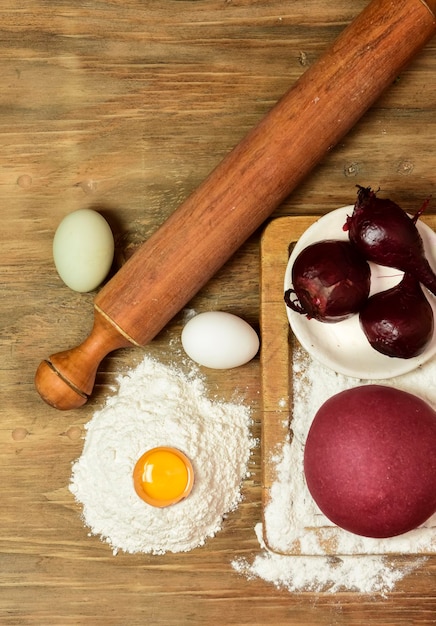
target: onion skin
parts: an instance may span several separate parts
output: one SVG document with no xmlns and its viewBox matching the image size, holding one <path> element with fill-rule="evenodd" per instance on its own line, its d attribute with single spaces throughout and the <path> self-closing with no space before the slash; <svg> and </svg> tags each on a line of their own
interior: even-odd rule
<svg viewBox="0 0 436 626">
<path fill-rule="evenodd" d="M 400 206 L 391 200 L 378 198 L 371 188 L 359 187 L 357 198 L 352 215 L 347 218 L 344 230 L 348 230 L 349 239 L 360 251 L 368 261 L 381 265 L 395 268 L 413 275 L 432 293 L 436 296 L 436 275 L 425 256 L 423 242 L 415 223 L 422 210 L 418 212 L 415 218 L 410 218 Z"/>
<path fill-rule="evenodd" d="M 405 274 L 399 284 L 385 291 L 375 294 L 368 299 L 359 313 L 359 319 L 361 327 L 371 346 L 379 352 L 387 356 L 408 359 L 420 355 L 425 349 L 432 339 L 434 330 L 434 317 L 432 308 L 424 294 L 418 281 L 411 274 Z"/>
<path fill-rule="evenodd" d="M 308 489 L 321 511 L 336 525 L 357 535 L 376 538 L 385 538 L 400 535 L 416 528 L 428 520 L 436 511 L 436 411 L 427 403 L 413 394 L 383 385 L 365 385 L 338 393 L 330 398 L 320 407 L 311 425 L 304 450 L 304 471 Z"/>
<path fill-rule="evenodd" d="M 341 240 L 323 240 L 310 245 L 303 249 L 295 260 L 292 269 L 292 280 L 293 288 L 285 291 L 285 302 L 288 307 L 299 313 L 322 322 L 335 323 L 344 320 L 357 313 L 368 297 L 370 288 L 370 269 L 369 265 L 359 252 L 350 242 Z"/>
</svg>

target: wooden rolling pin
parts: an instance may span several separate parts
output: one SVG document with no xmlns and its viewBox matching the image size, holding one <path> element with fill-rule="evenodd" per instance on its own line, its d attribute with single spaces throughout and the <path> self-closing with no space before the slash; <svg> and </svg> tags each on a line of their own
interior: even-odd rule
<svg viewBox="0 0 436 626">
<path fill-rule="evenodd" d="M 77 408 L 85 403 L 92 392 L 98 367 L 102 359 L 113 350 L 131 345 L 146 345 L 216 272 L 280 204 L 334 145 L 347 133 L 370 106 L 395 79 L 400 71 L 436 32 L 436 0 L 373 0 L 323 55 L 295 84 L 261 121 L 229 154 L 201 185 L 138 250 L 95 297 L 94 326 L 88 338 L 78 347 L 54 355 L 40 364 L 34 380 L 40 395 L 49 404 L 62 410 Z"/>
</svg>

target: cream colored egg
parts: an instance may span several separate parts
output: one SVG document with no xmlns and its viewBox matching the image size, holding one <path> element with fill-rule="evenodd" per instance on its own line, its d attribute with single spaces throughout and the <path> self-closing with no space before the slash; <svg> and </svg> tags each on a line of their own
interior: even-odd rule
<svg viewBox="0 0 436 626">
<path fill-rule="evenodd" d="M 56 231 L 53 242 L 53 258 L 59 276 L 66 285 L 77 292 L 88 292 L 93 290 L 101 284 L 108 274 L 113 261 L 114 251 L 114 239 L 110 226 L 101 214 L 91 209 L 80 209 L 69 214 L 61 222 Z"/>
<path fill-rule="evenodd" d="M 182 345 L 185 351 L 190 358 L 202 366 L 215 369 L 228 369 L 240 366 L 248 362 L 257 354 L 259 347 L 259 339 L 257 333 L 247 322 L 235 315 L 226 312 L 212 311 L 199 314 L 189 320 L 183 329 L 181 337 Z"/>
</svg>

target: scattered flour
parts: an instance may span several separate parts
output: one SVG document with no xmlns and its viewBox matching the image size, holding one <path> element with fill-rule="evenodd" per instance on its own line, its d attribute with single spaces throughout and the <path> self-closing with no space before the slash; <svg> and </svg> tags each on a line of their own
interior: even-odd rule
<svg viewBox="0 0 436 626">
<path fill-rule="evenodd" d="M 263 551 L 250 565 L 244 558 L 233 561 L 234 569 L 249 576 L 256 576 L 291 591 L 335 591 L 348 589 L 364 593 L 385 593 L 393 589 L 396 583 L 425 560 L 419 553 L 436 552 L 436 514 L 421 528 L 399 537 L 386 540 L 378 540 L 356 536 L 332 525 L 321 513 L 308 492 L 302 471 L 305 440 L 313 417 L 318 409 L 328 398 L 342 390 L 371 381 L 360 381 L 338 374 L 309 358 L 302 349 L 294 351 L 293 376 L 293 398 L 292 434 L 275 454 L 272 460 L 276 467 L 277 477 L 270 491 L 271 500 L 264 513 L 265 525 L 259 524 L 255 530 Z M 381 384 L 392 385 L 418 395 L 431 404 L 435 404 L 436 374 L 436 361 L 433 360 L 412 373 L 384 381 L 372 381 Z M 387 557 L 388 553 L 407 554 L 411 555 L 407 566 L 396 564 L 395 556 Z M 267 546 L 263 535 L 267 529 Z"/>
<path fill-rule="evenodd" d="M 246 475 L 251 452 L 256 443 L 250 434 L 250 410 L 242 404 L 212 401 L 208 398 L 203 380 L 194 369 L 189 375 L 147 357 L 137 367 L 118 380 L 118 390 L 88 424 L 83 453 L 73 466 L 70 490 L 83 508 L 83 519 L 93 535 L 99 535 L 116 552 L 163 554 L 167 552 L 185 552 L 201 546 L 218 532 L 226 515 L 237 507 L 241 500 L 240 483 Z M 329 525 L 308 494 L 301 470 L 305 438 L 312 418 L 321 404 L 331 395 L 360 382 L 337 374 L 308 358 L 303 351 L 295 350 L 292 435 L 274 455 L 278 477 L 271 490 L 271 501 L 264 514 L 268 532 L 268 547 L 265 543 L 263 524 L 256 524 L 255 531 L 261 551 L 251 562 L 243 558 L 234 559 L 231 566 L 249 579 L 259 577 L 277 587 L 293 592 L 335 592 L 349 590 L 361 593 L 386 595 L 402 579 L 426 560 L 418 554 L 434 546 L 435 538 L 435 517 L 423 528 L 398 538 L 398 551 L 411 555 L 406 563 L 386 554 L 376 554 L 375 545 L 346 532 Z M 195 482 L 193 491 L 187 499 L 172 507 L 157 509 L 146 504 L 135 493 L 132 480 L 133 466 L 145 450 L 160 445 L 174 446 L 185 452 L 194 464 Z M 436 385 L 436 364 L 434 360 L 413 373 L 378 383 L 391 384 L 416 394 L 433 404 Z M 337 544 L 334 556 L 324 549 L 330 540 L 329 533 L 334 533 Z M 278 553 L 291 551 L 297 545 L 301 555 L 290 556 Z M 309 525 L 323 532 L 304 534 Z M 285 411 L 287 399 L 280 399 L 279 408 Z"/>
<path fill-rule="evenodd" d="M 242 558 L 235 559 L 232 563 L 235 570 L 249 579 L 258 577 L 272 584 L 279 589 L 285 589 L 291 592 L 327 592 L 332 593 L 344 591 L 353 591 L 363 594 L 379 594 L 384 596 L 390 591 L 394 589 L 396 583 L 422 564 L 426 560 L 422 557 L 411 559 L 407 566 L 396 566 L 394 559 L 390 560 L 375 555 L 359 556 L 324 557 L 312 556 L 293 556 L 281 555 L 271 551 L 265 546 L 262 536 L 262 525 L 258 524 L 255 529 L 258 540 L 263 551 L 255 557 L 252 563 Z"/>
<path fill-rule="evenodd" d="M 86 427 L 87 431 L 82 455 L 73 465 L 70 489 L 79 503 L 83 504 L 83 518 L 92 535 L 98 535 L 111 546 L 114 552 L 162 554 L 166 552 L 185 552 L 200 546 L 219 531 L 226 514 L 235 509 L 241 500 L 240 483 L 246 475 L 251 451 L 256 443 L 250 434 L 251 419 L 249 408 L 241 404 L 211 401 L 207 396 L 203 380 L 194 369 L 189 375 L 146 356 L 138 367 L 119 379 L 118 393 L 108 399 L 104 408 L 96 413 Z M 133 486 L 132 474 L 135 463 L 145 451 L 156 446 L 170 446 L 180 449 L 190 458 L 194 469 L 194 487 L 189 497 L 173 506 L 162 508 L 151 507 L 138 497 Z"/>
</svg>

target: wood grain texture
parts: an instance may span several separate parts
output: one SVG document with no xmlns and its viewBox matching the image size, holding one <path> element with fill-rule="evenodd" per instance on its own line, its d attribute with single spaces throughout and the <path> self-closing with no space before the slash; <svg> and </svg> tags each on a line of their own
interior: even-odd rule
<svg viewBox="0 0 436 626">
<path fill-rule="evenodd" d="M 261 580 L 247 580 L 234 572 L 230 561 L 237 556 L 251 560 L 260 552 L 253 528 L 261 519 L 261 454 L 257 448 L 243 489 L 244 501 L 225 521 L 222 532 L 200 549 L 181 555 L 112 555 L 108 547 L 87 534 L 68 488 L 72 462 L 81 454 L 85 425 L 110 393 L 118 375 L 142 359 L 142 348 L 123 349 L 104 360 L 92 402 L 81 409 L 60 414 L 42 403 L 33 386 L 34 369 L 48 353 L 78 344 L 91 329 L 93 294 L 75 294 L 63 286 L 54 269 L 50 248 L 59 220 L 77 208 L 97 208 L 107 217 L 116 235 L 117 253 L 114 269 L 167 218 L 367 4 L 366 0 L 309 1 L 281 0 L 107 0 L 82 2 L 29 0 L 25 7 L 13 0 L 4 0 L 0 5 L 1 139 L 0 193 L 2 205 L 1 254 L 1 396 L 0 461 L 2 484 L 0 622 L 6 626 L 132 625 L 279 624 L 404 626 L 434 624 L 436 612 L 436 560 L 431 559 L 385 598 L 360 597 L 353 594 L 290 594 Z M 274 216 L 321 214 L 353 201 L 356 184 L 375 186 L 410 209 L 435 190 L 436 80 L 436 44 L 433 39 L 360 121 L 275 212 Z M 240 315 L 257 327 L 259 316 L 259 230 L 187 305 L 196 310 L 223 309 Z M 235 392 L 253 408 L 254 436 L 261 436 L 260 370 L 258 358 L 242 369 L 226 372 L 206 372 L 210 393 L 231 399 Z M 145 351 L 166 362 L 179 357 L 183 311 L 149 345 Z"/>
<path fill-rule="evenodd" d="M 238 143 L 201 184 L 170 216 L 101 290 L 95 298 L 96 320 L 91 337 L 78 347 L 52 356 L 39 367 L 36 376 L 36 386 L 42 397 L 52 406 L 67 409 L 78 408 L 92 389 L 98 364 L 112 350 L 126 344 L 145 345 L 177 314 L 270 215 L 352 127 L 436 32 L 436 18 L 420 0 L 400 0 L 394 4 L 389 0 L 373 0 L 327 49 L 288 90 L 252 130 Z M 103 326 L 98 321 L 99 314 L 112 324 L 116 334 L 112 345 L 113 333 L 97 334 Z"/>
</svg>

